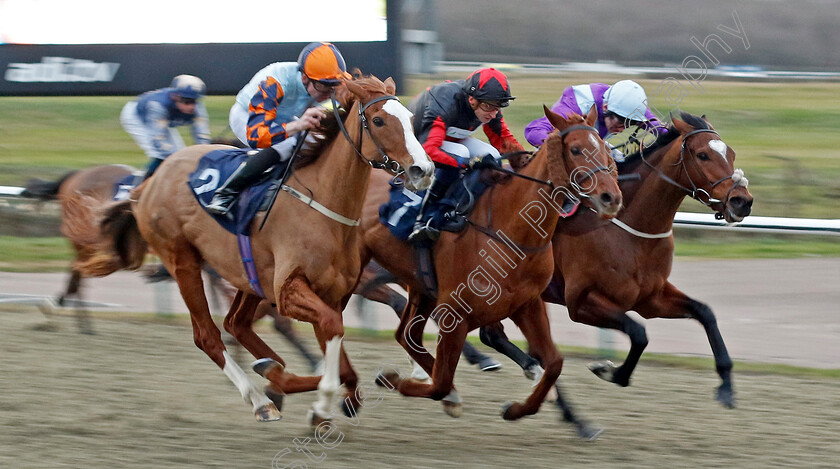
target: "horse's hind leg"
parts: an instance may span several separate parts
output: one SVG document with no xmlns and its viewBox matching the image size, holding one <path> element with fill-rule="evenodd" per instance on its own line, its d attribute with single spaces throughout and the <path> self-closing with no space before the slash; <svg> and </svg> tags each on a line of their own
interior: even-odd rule
<svg viewBox="0 0 840 469">
<path fill-rule="evenodd" d="M 64 293 L 59 296 L 56 301 L 59 306 L 64 306 L 72 295 L 78 302 L 74 307 L 74 312 L 76 317 L 79 333 L 93 335 L 95 334 L 88 312 L 81 303 L 81 297 L 80 290 L 82 275 L 80 271 L 73 267 L 70 268 L 70 277 Z"/>
<path fill-rule="evenodd" d="M 495 322 L 481 327 L 479 336 L 481 341 L 486 345 L 505 355 L 521 367 L 526 377 L 532 380 L 538 380 L 544 371 L 537 360 L 517 347 L 517 346 L 510 342 L 504 331 L 503 325 L 499 322 Z"/>
<path fill-rule="evenodd" d="M 637 308 L 638 313 L 647 318 L 693 318 L 700 322 L 706 332 L 714 356 L 717 371 L 722 381 L 716 392 L 716 399 L 726 407 L 731 408 L 735 406 L 734 392 L 731 375 L 733 364 L 723 340 L 714 314 L 708 306 L 687 296 L 668 282 L 663 293 L 655 301 Z"/>
<path fill-rule="evenodd" d="M 201 259 L 194 247 L 186 243 L 175 244 L 169 255 L 166 267 L 173 274 L 186 305 L 189 309 L 196 345 L 206 353 L 224 372 L 237 388 L 246 402 L 252 404 L 257 420 L 262 421 L 278 420 L 281 416 L 275 405 L 247 376 L 228 353 L 221 339 L 221 334 L 212 319 L 205 294 L 201 273 Z M 155 249 L 162 257 L 165 250 Z"/>
</svg>

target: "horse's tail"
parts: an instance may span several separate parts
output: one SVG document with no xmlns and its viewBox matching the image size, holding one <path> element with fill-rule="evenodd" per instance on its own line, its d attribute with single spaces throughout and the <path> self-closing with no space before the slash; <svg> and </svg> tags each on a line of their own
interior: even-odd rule
<svg viewBox="0 0 840 469">
<path fill-rule="evenodd" d="M 24 190 L 19 194 L 23 197 L 33 198 L 41 200 L 56 200 L 61 186 L 68 178 L 78 171 L 71 171 L 56 181 L 47 181 L 35 178 L 29 180 L 26 184 Z"/>
<path fill-rule="evenodd" d="M 125 200 L 110 205 L 106 207 L 99 225 L 101 232 L 101 243 L 95 254 L 76 267 L 86 276 L 106 276 L 118 270 L 136 270 L 141 266 L 147 252 L 148 245 L 141 235 L 133 212 L 131 200 Z"/>
</svg>

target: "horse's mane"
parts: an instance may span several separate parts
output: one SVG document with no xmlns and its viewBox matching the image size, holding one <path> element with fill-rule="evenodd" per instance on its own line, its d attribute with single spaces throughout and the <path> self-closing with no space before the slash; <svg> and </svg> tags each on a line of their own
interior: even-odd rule
<svg viewBox="0 0 840 469">
<path fill-rule="evenodd" d="M 326 117 L 322 119 L 320 128 L 309 133 L 316 139 L 317 143 L 302 149 L 295 163 L 296 169 L 313 163 L 327 147 L 340 133 L 340 127 L 335 112 L 330 111 Z M 349 110 L 357 100 L 356 96 L 348 90 L 346 86 L 338 86 L 335 91 L 335 99 L 339 106 L 338 113 L 342 126 L 346 120 Z M 363 75 L 356 68 L 353 72 L 353 82 L 371 93 L 383 93 L 387 94 L 384 83 L 377 78 L 370 75 Z"/>
<path fill-rule="evenodd" d="M 632 171 L 642 160 L 642 156 L 649 156 L 655 152 L 671 143 L 680 136 L 680 132 L 672 124 L 667 127 L 668 132 L 658 136 L 653 143 L 644 147 L 638 151 L 626 156 L 624 161 L 616 163 L 619 173 L 624 173 Z M 685 112 L 680 112 L 680 119 L 695 129 L 710 129 L 709 124 L 701 117 Z"/>
</svg>

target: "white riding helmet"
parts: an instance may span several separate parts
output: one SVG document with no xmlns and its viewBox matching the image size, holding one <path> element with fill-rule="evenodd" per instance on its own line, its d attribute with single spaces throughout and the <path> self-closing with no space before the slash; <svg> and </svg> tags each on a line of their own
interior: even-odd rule
<svg viewBox="0 0 840 469">
<path fill-rule="evenodd" d="M 607 107 L 607 111 L 612 112 L 631 121 L 647 121 L 645 114 L 647 107 L 647 97 L 643 88 L 637 82 L 630 80 L 623 80 L 617 82 L 608 89 L 604 95 L 604 101 Z"/>
<path fill-rule="evenodd" d="M 173 88 L 175 93 L 183 98 L 194 99 L 200 99 L 206 92 L 206 85 L 201 79 L 192 75 L 183 74 L 175 77 L 169 87 Z"/>
</svg>

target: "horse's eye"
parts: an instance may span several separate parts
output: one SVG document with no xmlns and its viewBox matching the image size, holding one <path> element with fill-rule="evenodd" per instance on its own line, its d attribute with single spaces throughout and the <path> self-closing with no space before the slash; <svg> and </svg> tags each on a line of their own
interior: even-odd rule
<svg viewBox="0 0 840 469">
<path fill-rule="evenodd" d="M 708 154 L 704 152 L 701 152 L 697 154 L 698 159 L 702 160 L 700 161 L 705 161 L 709 160 Z"/>
<path fill-rule="evenodd" d="M 572 146 L 570 150 L 573 155 L 580 155 L 582 152 L 579 146 Z"/>
<path fill-rule="evenodd" d="M 385 124 L 384 120 L 380 117 L 374 117 L 372 120 L 373 124 L 378 127 L 385 125 Z"/>
</svg>

